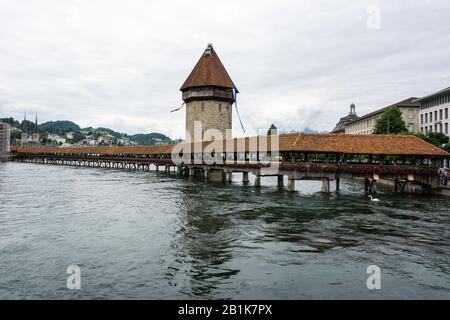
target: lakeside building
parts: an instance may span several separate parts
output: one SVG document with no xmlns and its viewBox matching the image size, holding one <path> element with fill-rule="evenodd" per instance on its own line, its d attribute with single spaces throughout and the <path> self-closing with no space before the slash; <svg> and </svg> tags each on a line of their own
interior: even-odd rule
<svg viewBox="0 0 450 320">
<path fill-rule="evenodd" d="M 0 122 L 0 158 L 2 158 L 9 154 L 10 150 L 10 140 L 11 128 L 8 124 Z"/>
<path fill-rule="evenodd" d="M 66 143 L 66 139 L 64 137 L 58 136 L 60 135 L 50 133 L 49 135 L 48 133 L 47 139 L 57 144 L 61 144 L 61 145 Z"/>
<path fill-rule="evenodd" d="M 389 106 L 382 108 L 358 118 L 345 124 L 345 134 L 353 134 L 368 135 L 374 133 L 376 123 L 383 113 L 385 111 L 390 108 L 395 107 L 399 108 L 402 114 L 402 117 L 405 122 L 409 132 L 417 133 L 420 129 L 419 124 L 420 108 L 420 104 L 415 97 L 411 97 L 411 98 L 401 101 Z"/>
<path fill-rule="evenodd" d="M 436 92 L 424 97 L 417 100 L 420 105 L 420 132 L 426 134 L 432 132 L 442 133 L 449 136 L 449 122 L 450 94 L 450 87 L 437 92 Z"/>
<path fill-rule="evenodd" d="M 354 103 L 353 102 L 350 106 L 350 111 L 348 115 L 344 117 L 343 116 L 332 131 L 331 133 L 334 134 L 345 134 L 345 128 L 348 123 L 355 121 L 359 118 L 356 113 L 356 107 Z"/>
</svg>

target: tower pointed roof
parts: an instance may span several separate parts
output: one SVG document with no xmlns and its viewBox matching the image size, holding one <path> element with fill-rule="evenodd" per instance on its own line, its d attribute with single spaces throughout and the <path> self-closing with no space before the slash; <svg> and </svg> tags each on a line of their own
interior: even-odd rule
<svg viewBox="0 0 450 320">
<path fill-rule="evenodd" d="M 235 88 L 237 89 L 219 58 L 212 45 L 213 44 L 209 44 L 192 71 L 180 89 L 181 91 L 185 91 L 187 89 L 196 87 L 213 86 L 231 89 Z"/>
</svg>

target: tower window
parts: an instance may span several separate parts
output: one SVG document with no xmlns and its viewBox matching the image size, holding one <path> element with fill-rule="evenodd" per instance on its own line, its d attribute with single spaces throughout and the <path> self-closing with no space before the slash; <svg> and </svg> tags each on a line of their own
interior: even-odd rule
<svg viewBox="0 0 450 320">
<path fill-rule="evenodd" d="M 204 103 L 201 103 L 201 110 L 203 113 L 204 109 Z"/>
</svg>

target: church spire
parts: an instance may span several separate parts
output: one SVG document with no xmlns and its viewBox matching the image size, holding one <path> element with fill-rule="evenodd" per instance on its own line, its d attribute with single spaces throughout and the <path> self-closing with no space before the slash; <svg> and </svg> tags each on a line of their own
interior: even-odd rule
<svg viewBox="0 0 450 320">
<path fill-rule="evenodd" d="M 23 132 L 27 133 L 27 115 L 25 110 L 24 117 L 23 126 L 22 128 Z"/>
</svg>

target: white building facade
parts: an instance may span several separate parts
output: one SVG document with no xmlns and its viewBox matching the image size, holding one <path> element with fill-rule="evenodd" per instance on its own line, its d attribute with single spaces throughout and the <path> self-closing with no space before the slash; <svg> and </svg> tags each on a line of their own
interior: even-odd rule
<svg viewBox="0 0 450 320">
<path fill-rule="evenodd" d="M 424 97 L 418 100 L 421 106 L 420 117 L 420 132 L 426 134 L 431 132 L 442 133 L 449 136 L 449 125 L 450 121 L 449 117 L 450 101 L 450 86 L 449 88 L 439 91 Z"/>
<path fill-rule="evenodd" d="M 377 110 L 373 112 L 360 117 L 357 119 L 350 122 L 345 125 L 345 134 L 354 134 L 365 135 L 374 134 L 376 122 L 380 118 L 384 111 L 390 108 L 395 107 L 399 108 L 402 114 L 403 119 L 409 132 L 419 132 L 420 128 L 419 127 L 420 105 L 417 101 L 417 98 L 413 97 L 397 103 L 393 105 Z"/>
</svg>

